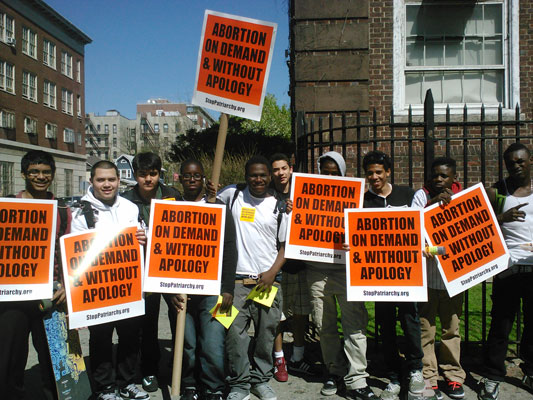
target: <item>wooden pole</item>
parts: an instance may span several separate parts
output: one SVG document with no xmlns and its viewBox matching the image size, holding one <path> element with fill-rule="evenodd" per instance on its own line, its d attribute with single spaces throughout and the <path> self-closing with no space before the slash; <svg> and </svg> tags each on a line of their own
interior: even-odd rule
<svg viewBox="0 0 533 400">
<path fill-rule="evenodd" d="M 221 113 L 220 118 L 219 133 L 218 131 L 217 141 L 212 173 L 211 180 L 215 188 L 218 188 L 219 181 L 224 152 L 226 138 L 227 134 L 228 122 L 228 115 L 224 113 Z M 207 202 L 214 203 L 216 199 L 216 196 L 212 197 L 210 196 Z"/>
<path fill-rule="evenodd" d="M 178 396 L 180 394 L 183 351 L 184 334 L 186 317 L 187 295 L 183 294 L 181 295 L 185 300 L 183 304 L 184 308 L 178 314 L 176 325 L 176 336 L 174 346 L 174 355 L 172 375 L 171 397 Z M 219 129 L 211 179 L 216 188 L 218 187 L 223 157 L 228 125 L 228 115 L 221 112 Z M 216 201 L 216 196 L 208 198 L 208 202 L 213 203 Z"/>
<path fill-rule="evenodd" d="M 187 306 L 187 295 L 185 294 L 180 295 L 185 299 L 183 304 L 183 308 L 178 314 L 176 322 L 176 334 L 174 346 L 174 354 L 172 374 L 172 378 L 171 395 L 172 397 L 180 395 L 181 382 L 182 362 L 183 354 L 184 332 L 186 316 Z"/>
</svg>

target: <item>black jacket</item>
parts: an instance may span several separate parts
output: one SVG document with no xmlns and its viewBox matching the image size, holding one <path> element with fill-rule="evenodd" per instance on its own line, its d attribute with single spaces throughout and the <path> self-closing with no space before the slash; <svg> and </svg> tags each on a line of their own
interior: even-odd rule
<svg viewBox="0 0 533 400">
<path fill-rule="evenodd" d="M 364 201 L 363 208 L 383 208 L 389 206 L 398 207 L 402 206 L 406 206 L 410 207 L 415 193 L 413 189 L 407 186 L 402 186 L 392 185 L 392 190 L 390 194 L 385 198 L 377 195 L 369 190 L 365 193 L 364 197 Z"/>
</svg>

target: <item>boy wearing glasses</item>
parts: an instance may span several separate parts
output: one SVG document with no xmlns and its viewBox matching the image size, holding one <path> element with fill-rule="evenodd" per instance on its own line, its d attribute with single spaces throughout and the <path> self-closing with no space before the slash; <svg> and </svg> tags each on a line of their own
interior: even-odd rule
<svg viewBox="0 0 533 400">
<path fill-rule="evenodd" d="M 28 354 L 28 339 L 31 331 L 33 345 L 38 354 L 39 363 L 41 367 L 41 376 L 45 398 L 50 399 L 56 399 L 56 391 L 51 362 L 42 318 L 42 314 L 39 310 L 39 301 L 0 302 L 0 367 L 0 383 L 7 399 L 24 399 L 24 372 Z M 21 172 L 25 182 L 25 188 L 16 195 L 7 196 L 26 199 L 39 199 L 54 200 L 54 195 L 48 190 L 54 178 L 56 168 L 54 158 L 50 154 L 40 150 L 32 150 L 23 156 L 21 163 Z M 58 207 L 54 270 L 54 280 L 60 283 L 60 289 L 55 292 L 52 299 L 57 306 L 65 302 L 65 293 L 59 264 L 59 237 L 70 232 L 70 225 L 72 218 L 70 210 L 63 202 L 59 202 Z"/>
<path fill-rule="evenodd" d="M 160 176 L 162 165 L 161 159 L 157 154 L 150 152 L 136 154 L 132 162 L 134 174 L 137 184 L 130 190 L 121 195 L 132 202 L 139 208 L 139 221 L 143 227 L 149 227 L 151 199 L 166 199 L 183 200 L 179 191 L 160 182 Z M 143 389 L 148 392 L 154 392 L 158 390 L 158 383 L 157 379 L 160 354 L 158 339 L 158 323 L 161 297 L 159 293 L 150 293 L 145 296 L 145 314 L 143 318 L 141 330 L 141 370 L 143 378 L 142 383 Z M 169 305 L 169 318 L 173 338 L 175 336 L 176 314 L 173 307 Z"/>
</svg>

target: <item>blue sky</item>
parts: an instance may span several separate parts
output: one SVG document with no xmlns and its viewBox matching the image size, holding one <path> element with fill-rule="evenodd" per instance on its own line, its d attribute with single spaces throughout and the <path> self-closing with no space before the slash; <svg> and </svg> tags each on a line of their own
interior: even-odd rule
<svg viewBox="0 0 533 400">
<path fill-rule="evenodd" d="M 50 6 L 80 29 L 94 41 L 85 47 L 85 113 L 93 112 L 102 115 L 109 109 L 115 109 L 128 118 L 135 118 L 136 103 L 142 103 L 151 98 L 166 98 L 173 102 L 191 102 L 195 79 L 197 58 L 204 13 L 206 9 L 278 23 L 278 27 L 272 64 L 266 92 L 276 95 L 279 104 L 289 104 L 289 75 L 284 51 L 288 48 L 288 0 L 84 0 L 44 0 Z"/>
</svg>

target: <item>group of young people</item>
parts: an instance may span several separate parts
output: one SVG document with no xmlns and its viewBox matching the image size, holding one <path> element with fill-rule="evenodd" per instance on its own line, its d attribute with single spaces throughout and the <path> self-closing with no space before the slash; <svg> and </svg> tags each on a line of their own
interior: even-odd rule
<svg viewBox="0 0 533 400">
<path fill-rule="evenodd" d="M 251 157 L 245 165 L 245 183 L 230 185 L 217 193 L 218 202 L 227 206 L 224 240 L 220 311 L 225 312 L 234 306 L 240 311 L 227 331 L 210 313 L 219 296 L 190 295 L 187 303 L 181 400 L 248 400 L 252 394 L 263 400 L 276 400 L 277 396 L 268 382 L 273 377 L 282 382 L 288 380 L 288 373 L 315 375 L 321 371 L 306 359 L 304 334 L 310 319 L 319 333 L 325 379 L 320 392 L 324 396 L 341 393 L 348 399 L 366 400 L 378 398 L 367 382 L 367 311 L 364 303 L 347 301 L 345 265 L 285 259 L 284 243 L 292 203 L 289 199 L 292 169 L 288 156 L 276 154 L 269 160 L 261 156 Z M 406 302 L 376 302 L 376 320 L 383 342 L 382 352 L 389 382 L 379 397 L 384 400 L 398 399 L 402 390 L 419 397 L 429 381 L 437 399 L 443 399 L 443 392 L 453 399 L 464 398 L 463 384 L 466 376 L 460 361 L 460 323 L 463 295 L 449 297 L 433 257 L 427 253 L 428 301 L 423 303 Z M 524 328 L 520 347 L 525 384 L 531 387 L 533 380 L 533 343 L 532 306 L 533 254 L 520 245 L 533 242 L 533 195 L 530 171 L 532 155 L 526 146 L 515 142 L 503 153 L 508 177 L 487 190 L 511 256 L 511 267 L 494 278 L 492 320 L 484 363 L 486 370 L 477 396 L 482 400 L 498 400 L 500 383 L 506 375 L 505 360 L 509 336 L 516 313 L 523 300 Z M 62 203 L 58 204 L 57 240 L 63 234 L 119 224 L 138 224 L 137 240 L 145 246 L 152 199 L 206 202 L 206 191 L 213 195 L 217 190 L 206 182 L 204 168 L 198 160 L 190 159 L 181 163 L 179 177 L 184 194 L 161 182 L 161 159 L 154 153 L 140 153 L 133 160 L 136 187 L 119 196 L 119 172 L 112 162 L 100 161 L 91 168 L 90 188 L 82 199 L 82 206 L 72 211 Z M 158 322 L 161 294 L 145 292 L 145 315 L 90 327 L 89 356 L 94 397 L 101 400 L 148 399 L 149 393 L 158 390 L 159 361 Z M 36 301 L 9 301 L 0 303 L 0 377 L 7 400 L 24 398 L 24 370 L 27 359 L 30 333 L 38 354 L 45 396 L 50 400 L 57 397 L 41 315 Z M 364 197 L 364 207 L 424 207 L 437 203 L 446 206 L 461 188 L 457 178 L 455 160 L 448 158 L 434 159 L 428 182 L 418 191 L 389 183 L 392 163 L 388 155 L 379 151 L 369 151 L 362 160 L 368 187 Z M 35 150 L 27 153 L 20 162 L 26 188 L 13 197 L 32 199 L 55 199 L 48 190 L 55 175 L 54 158 L 46 152 Z M 318 174 L 346 177 L 346 162 L 339 153 L 331 151 L 318 158 Z M 286 363 L 282 345 L 280 323 L 287 316 L 291 316 L 294 341 L 290 358 Z M 184 299 L 179 295 L 164 294 L 173 336 L 177 314 L 183 311 Z M 269 292 L 274 285 L 277 289 L 271 308 L 247 299 L 253 288 Z M 52 300 L 59 305 L 65 302 L 64 282 L 57 252 L 53 279 L 60 284 Z M 436 320 L 438 316 L 442 329 L 439 355 L 435 350 Z M 396 329 L 397 320 L 401 322 L 404 338 L 401 358 Z M 115 329 L 119 337 L 116 361 L 113 360 L 112 336 Z M 142 391 L 135 383 L 139 363 L 142 375 Z M 338 329 L 339 316 L 342 329 L 342 338 Z M 248 333 L 253 321 L 253 337 Z"/>
</svg>

